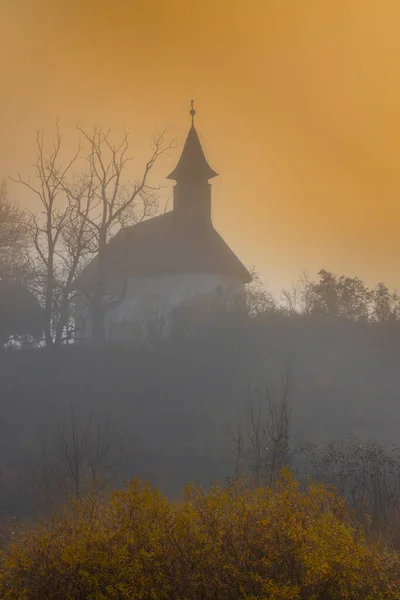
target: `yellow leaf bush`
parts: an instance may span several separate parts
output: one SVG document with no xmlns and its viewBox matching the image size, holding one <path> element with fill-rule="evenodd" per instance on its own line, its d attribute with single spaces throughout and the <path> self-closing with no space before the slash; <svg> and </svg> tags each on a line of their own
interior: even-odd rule
<svg viewBox="0 0 400 600">
<path fill-rule="evenodd" d="M 381 600 L 400 598 L 400 571 L 398 555 L 387 551 L 382 543 L 370 545 L 353 521 L 342 499 L 333 491 L 316 484 L 304 492 L 289 473 L 284 472 L 276 491 L 264 488 L 244 489 L 237 485 L 228 489 L 215 485 L 207 492 L 197 486 L 187 486 L 181 502 L 170 502 L 155 490 L 136 481 L 102 501 L 90 498 L 74 503 L 59 516 L 24 533 L 1 554 L 0 561 L 0 597 L 5 600 L 173 600 L 239 600 Z"/>
</svg>

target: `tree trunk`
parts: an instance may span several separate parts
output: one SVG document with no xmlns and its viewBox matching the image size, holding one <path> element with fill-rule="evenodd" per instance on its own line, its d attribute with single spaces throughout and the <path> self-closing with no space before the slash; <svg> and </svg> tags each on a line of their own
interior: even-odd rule
<svg viewBox="0 0 400 600">
<path fill-rule="evenodd" d="M 45 342 L 47 347 L 51 347 L 53 344 L 53 340 L 51 326 L 53 304 L 54 282 L 54 258 L 51 252 L 48 258 L 47 273 L 47 282 L 45 294 L 45 322 L 44 326 Z"/>
<path fill-rule="evenodd" d="M 60 311 L 59 319 L 56 327 L 55 344 L 60 345 L 63 340 L 64 330 L 67 330 L 68 326 L 69 312 L 69 288 L 64 290 L 63 295 Z"/>
<path fill-rule="evenodd" d="M 106 339 L 106 321 L 105 291 L 105 260 L 106 238 L 106 232 L 100 232 L 99 239 L 99 246 L 97 258 L 97 273 L 94 288 L 94 296 L 92 306 L 92 328 L 93 342 L 97 345 L 101 345 L 105 343 Z"/>
</svg>

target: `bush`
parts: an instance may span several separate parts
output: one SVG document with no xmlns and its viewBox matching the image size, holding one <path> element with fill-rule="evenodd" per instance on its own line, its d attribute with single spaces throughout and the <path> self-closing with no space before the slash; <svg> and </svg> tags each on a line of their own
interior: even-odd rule
<svg viewBox="0 0 400 600">
<path fill-rule="evenodd" d="M 207 492 L 197 486 L 187 486 L 181 502 L 169 502 L 156 491 L 135 481 L 122 492 L 116 492 L 101 502 L 92 497 L 73 503 L 59 516 L 24 533 L 1 554 L 0 595 L 3 600 L 58 600 L 211 599 L 227 600 L 265 598 L 276 600 L 312 599 L 317 600 L 374 600 L 400 597 L 400 572 L 397 555 L 386 550 L 383 544 L 368 544 L 340 497 L 333 491 L 320 485 L 311 486 L 308 491 L 302 491 L 289 472 L 284 472 L 276 491 L 265 488 L 243 489 L 238 484 L 228 489 L 215 485 Z"/>
</svg>

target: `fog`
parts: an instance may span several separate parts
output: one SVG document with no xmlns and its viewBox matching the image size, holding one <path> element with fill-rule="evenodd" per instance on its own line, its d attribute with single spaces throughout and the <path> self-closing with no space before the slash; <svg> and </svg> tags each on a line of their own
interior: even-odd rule
<svg viewBox="0 0 400 600">
<path fill-rule="evenodd" d="M 289 369 L 291 373 L 290 398 L 290 444 L 294 448 L 301 442 L 319 443 L 346 440 L 352 435 L 363 441 L 375 440 L 388 445 L 397 443 L 399 421 L 398 324 L 355 323 L 349 320 L 275 314 L 265 314 L 257 317 L 225 321 L 206 327 L 198 337 L 159 341 L 155 344 L 138 345 L 115 343 L 98 350 L 89 345 L 62 347 L 57 350 L 37 349 L 7 352 L 1 359 L 1 399 L 2 514 L 16 513 L 20 516 L 39 509 L 32 485 L 33 474 L 46 462 L 41 452 L 46 445 L 50 460 L 59 449 L 53 442 L 62 424 L 67 436 L 71 436 L 71 408 L 83 430 L 90 419 L 93 434 L 107 425 L 111 450 L 121 458 L 112 483 L 120 486 L 123 480 L 137 477 L 152 482 L 174 498 L 186 482 L 198 480 L 206 486 L 213 480 L 232 476 L 235 468 L 235 451 L 229 429 L 234 430 L 238 420 L 246 418 L 250 397 L 266 406 L 266 391 L 279 406 L 283 381 Z"/>
<path fill-rule="evenodd" d="M 129 2 L 122 0 L 78 3 L 14 0 L 5 4 L 0 29 L 5 50 L 0 58 L 3 92 L 0 99 L 0 339 L 0 517 L 6 522 L 48 516 L 70 497 L 117 487 L 137 477 L 176 499 L 187 482 L 230 481 L 243 475 L 260 483 L 275 483 L 278 469 L 287 466 L 320 479 L 327 444 L 354 444 L 366 471 L 371 467 L 369 451 L 385 465 L 398 442 L 400 377 L 399 214 L 399 151 L 399 3 L 347 0 L 332 3 L 232 2 Z M 135 293 L 145 280 L 146 297 L 136 319 Z M 306 466 L 304 449 L 313 447 L 314 467 Z M 119 333 L 113 337 L 111 313 L 118 316 Z M 183 167 L 177 167 L 185 147 L 189 147 Z"/>
</svg>

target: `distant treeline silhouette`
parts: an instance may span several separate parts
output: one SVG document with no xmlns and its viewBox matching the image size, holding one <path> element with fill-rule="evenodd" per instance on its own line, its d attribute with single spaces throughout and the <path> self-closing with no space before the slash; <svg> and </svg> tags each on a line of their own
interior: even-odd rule
<svg viewBox="0 0 400 600">
<path fill-rule="evenodd" d="M 258 315 L 269 312 L 274 311 L 287 315 L 321 316 L 343 318 L 358 322 L 383 323 L 392 323 L 400 319 L 400 295 L 397 290 L 391 291 L 383 282 L 379 282 L 374 288 L 368 288 L 360 278 L 334 274 L 327 270 L 323 269 L 318 272 L 316 279 L 312 279 L 304 272 L 291 287 L 283 289 L 280 298 L 276 298 L 269 291 L 267 286 L 255 272 L 253 276 L 253 282 L 248 286 L 247 297 L 248 311 L 250 315 Z"/>
</svg>

